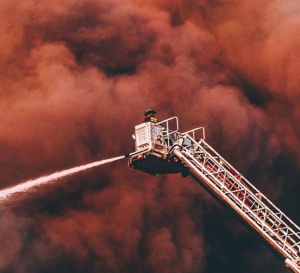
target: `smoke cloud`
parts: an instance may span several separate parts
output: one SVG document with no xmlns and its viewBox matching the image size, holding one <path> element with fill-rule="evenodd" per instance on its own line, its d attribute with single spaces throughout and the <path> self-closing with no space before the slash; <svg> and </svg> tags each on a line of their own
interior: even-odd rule
<svg viewBox="0 0 300 273">
<path fill-rule="evenodd" d="M 59 170 L 134 151 L 131 135 L 135 125 L 142 121 L 144 110 L 150 107 L 157 111 L 159 120 L 178 115 L 182 132 L 203 125 L 206 130 L 206 140 L 269 197 L 274 200 L 297 222 L 299 201 L 295 193 L 300 190 L 298 185 L 300 160 L 299 147 L 300 132 L 298 122 L 300 117 L 299 96 L 299 41 L 300 6 L 296 0 L 283 1 L 186 1 L 92 0 L 38 2 L 29 0 L 19 1 L 13 0 L 0 3 L 0 184 L 2 188 Z M 3 204 L 0 214 L 0 270 L 5 273 L 42 272 L 228 272 L 253 272 L 254 268 L 249 267 L 258 256 L 265 256 L 264 263 L 258 262 L 255 271 L 274 272 L 274 263 L 280 272 L 286 270 L 265 249 L 254 243 L 251 236 L 216 204 L 201 188 L 188 178 L 169 176 L 154 177 L 129 169 L 124 161 L 93 170 L 24 196 L 17 196 L 14 201 Z"/>
</svg>

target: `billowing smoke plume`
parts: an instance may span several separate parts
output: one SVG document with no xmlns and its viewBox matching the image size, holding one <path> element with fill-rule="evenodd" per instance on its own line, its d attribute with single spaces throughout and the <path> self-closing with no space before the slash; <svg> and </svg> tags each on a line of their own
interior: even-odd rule
<svg viewBox="0 0 300 273">
<path fill-rule="evenodd" d="M 200 126 L 206 127 L 206 140 L 272 199 L 277 201 L 295 218 L 298 213 L 291 208 L 300 203 L 292 193 L 300 190 L 298 185 L 300 160 L 299 147 L 300 131 L 298 123 L 300 115 L 298 86 L 300 82 L 299 31 L 300 6 L 297 1 L 253 1 L 135 0 L 19 1 L 13 0 L 0 3 L 0 103 L 0 183 L 2 188 L 61 169 L 127 153 L 133 151 L 132 134 L 134 126 L 142 121 L 144 110 L 150 107 L 156 110 L 160 120 L 175 115 L 179 117 L 182 132 Z M 257 245 L 253 245 L 251 237 L 228 215 L 193 181 L 176 176 L 153 177 L 127 168 L 126 162 L 119 162 L 80 175 L 26 196 L 19 196 L 2 206 L 0 214 L 0 271 L 5 273 L 46 272 L 224 272 L 254 272 L 243 266 L 265 258 L 254 270 L 265 272 L 271 267 L 274 273 L 275 258 Z"/>
</svg>

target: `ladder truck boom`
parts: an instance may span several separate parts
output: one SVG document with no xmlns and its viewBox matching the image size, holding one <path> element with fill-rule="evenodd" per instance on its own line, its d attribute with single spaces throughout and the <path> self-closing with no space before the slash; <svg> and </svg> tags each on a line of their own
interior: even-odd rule
<svg viewBox="0 0 300 273">
<path fill-rule="evenodd" d="M 251 183 L 244 177 L 239 172 L 205 141 L 204 127 L 200 127 L 183 133 L 179 133 L 178 117 L 173 117 L 157 123 L 147 122 L 135 126 L 135 133 L 133 137 L 135 141 L 135 152 L 128 155 L 129 159 L 128 163 L 130 167 L 153 175 L 162 174 L 168 174 L 181 173 L 185 177 L 188 173 L 198 183 L 207 190 L 210 194 L 233 212 L 247 226 L 258 234 L 285 262 L 286 266 L 294 272 L 300 273 L 300 228 Z"/>
</svg>

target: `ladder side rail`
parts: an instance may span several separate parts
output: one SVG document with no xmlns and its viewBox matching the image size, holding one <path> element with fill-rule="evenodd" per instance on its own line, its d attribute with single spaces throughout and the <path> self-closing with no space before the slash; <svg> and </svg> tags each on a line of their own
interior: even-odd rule
<svg viewBox="0 0 300 273">
<path fill-rule="evenodd" d="M 253 217 L 249 217 L 250 219 L 254 218 L 255 219 L 254 223 L 259 226 L 260 231 L 268 230 L 270 234 L 272 234 L 277 240 L 281 242 L 282 246 L 278 247 L 287 255 L 288 255 L 289 251 L 292 252 L 296 252 L 293 248 L 292 250 L 290 245 L 286 243 L 287 239 L 287 237 L 282 237 L 275 233 L 273 229 L 268 225 L 266 225 L 266 222 L 264 218 L 261 218 L 257 217 L 257 213 L 251 216 Z M 231 191 L 227 187 L 226 192 L 227 190 L 225 201 L 231 200 L 232 205 L 233 203 L 235 207 L 237 207 L 239 211 L 241 210 L 245 212 L 245 203 L 239 198 Z M 202 172 L 214 185 L 220 191 L 221 187 L 224 192 L 224 186 L 223 188 L 221 184 L 220 186 L 220 182 L 215 176 L 208 172 L 203 172 L 203 168 L 202 167 Z M 184 154 L 192 159 L 192 160 L 189 161 L 195 164 L 194 165 L 198 169 L 195 158 L 194 158 L 186 151 L 185 150 Z M 272 211 L 270 211 L 267 207 L 263 207 L 264 212 L 265 210 L 265 215 L 272 215 Z M 246 207 L 248 211 L 247 215 L 253 213 L 250 209 Z M 250 197 L 252 193 L 249 191 L 247 194 L 248 197 Z M 284 227 L 287 231 L 290 228 L 286 226 Z M 243 191 L 247 192 L 247 188 L 244 188 Z M 276 242 L 272 239 L 270 238 L 268 239 L 273 241 L 273 243 Z M 223 194 L 221 190 L 221 195 Z M 242 212 L 240 214 L 243 216 Z M 256 198 L 254 195 L 254 199 Z M 247 222 L 249 223 L 249 219 Z M 278 245 L 278 241 L 276 244 Z M 289 256 L 288 256 L 288 257 L 293 258 Z M 244 200 L 246 200 L 245 197 Z"/>
<path fill-rule="evenodd" d="M 300 243 L 300 239 L 299 232 L 295 232 L 294 229 L 285 223 L 285 215 L 279 210 L 275 213 L 268 207 L 266 207 L 268 211 L 265 213 L 269 216 L 264 220 L 270 223 L 272 228 L 276 230 L 282 234 L 286 238 L 284 240 L 292 245 L 292 247 L 298 247 L 299 249 Z M 240 179 L 237 180 L 235 176 L 231 175 L 233 174 L 223 169 L 223 165 L 218 164 L 220 163 L 214 159 L 216 158 L 211 156 L 210 161 L 215 161 L 214 166 L 216 170 L 211 173 L 216 174 L 221 173 L 225 173 L 228 178 L 230 179 L 231 183 L 237 183 Z M 247 191 L 250 189 L 244 190 L 245 186 L 242 182 L 242 184 L 238 184 L 232 185 L 236 188 L 235 192 L 240 192 L 244 191 L 246 193 L 241 195 L 247 195 L 247 202 L 262 202 L 257 196 L 253 197 L 253 191 Z M 253 200 L 251 199 L 256 198 Z"/>
<path fill-rule="evenodd" d="M 297 258 L 296 254 L 292 255 L 290 254 L 294 251 L 291 251 L 285 247 L 281 247 L 280 243 L 283 245 L 282 239 L 277 237 L 271 229 L 267 229 L 267 227 L 263 221 L 259 218 L 248 208 L 238 199 L 231 193 L 229 189 L 223 187 L 223 192 L 221 191 L 221 187 L 216 178 L 206 170 L 202 171 L 192 162 L 183 155 L 180 151 L 177 150 L 173 152 L 187 164 L 193 169 L 193 172 L 197 178 L 201 181 L 216 194 L 217 197 L 222 200 L 226 203 L 241 217 L 253 228 L 271 245 L 284 257 L 293 260 Z M 215 183 L 210 183 L 214 180 Z M 244 211 L 247 210 L 247 213 Z M 252 219 L 256 219 L 256 221 Z M 271 234 L 272 236 L 268 235 Z"/>
<path fill-rule="evenodd" d="M 224 177 L 221 179 L 225 181 L 228 177 L 229 178 L 231 179 L 230 184 L 231 182 L 231 188 L 233 188 L 235 189 L 231 191 L 233 192 L 240 193 L 244 192 L 244 198 L 247 197 L 247 200 L 253 203 L 255 202 L 257 203 L 261 201 L 255 196 L 253 196 L 251 191 L 248 191 L 248 190 L 244 185 L 239 183 L 238 180 L 225 170 L 221 171 L 219 170 L 214 171 L 210 171 L 210 173 L 215 175 L 216 177 L 216 174 L 222 174 Z M 282 222 L 282 221 L 278 216 L 274 214 L 274 217 L 277 222 Z M 273 216 L 273 212 L 269 210 L 268 214 L 272 216 Z M 245 195 L 246 193 L 246 197 Z"/>
<path fill-rule="evenodd" d="M 239 174 L 244 182 L 246 182 L 248 186 L 253 189 L 256 193 L 259 193 L 262 198 L 263 202 L 268 204 L 269 207 L 272 207 L 273 211 L 277 211 L 275 212 L 280 216 L 278 217 L 282 217 L 284 221 L 289 223 L 290 226 L 293 226 L 293 229 L 297 231 L 294 233 L 300 233 L 300 227 L 292 220 L 285 214 L 272 202 L 262 193 L 249 181 L 243 176 L 239 173 Z M 215 154 L 225 162 L 226 162 L 226 165 L 230 166 L 230 168 L 234 169 L 234 171 L 238 173 L 238 171 L 233 167 L 210 146 L 203 140 L 200 141 L 210 148 L 210 150 L 213 150 Z M 204 146 L 203 149 L 205 149 Z"/>
<path fill-rule="evenodd" d="M 203 152 L 207 153 L 211 155 L 214 159 L 216 157 L 220 160 L 224 161 L 229 168 L 231 169 L 240 176 L 243 181 L 244 182 L 252 189 L 254 193 L 258 194 L 264 202 L 265 203 L 267 203 L 269 207 L 271 207 L 273 212 L 278 215 L 278 217 L 283 219 L 284 221 L 289 223 L 289 226 L 293 226 L 293 230 L 297 230 L 294 232 L 299 238 L 300 232 L 300 227 L 286 215 L 272 202 L 262 193 L 249 181 L 243 176 L 228 162 L 218 153 L 208 144 L 202 139 L 198 142 L 196 140 L 192 139 L 190 135 L 187 135 L 191 140 L 194 146 L 195 146 Z M 207 150 L 207 148 L 214 153 L 214 156 L 209 153 Z M 300 246 L 300 240 L 298 245 Z"/>
<path fill-rule="evenodd" d="M 202 139 L 200 143 L 198 144 L 201 146 L 208 152 L 216 157 L 221 161 L 224 162 L 224 166 L 229 170 L 233 171 L 234 172 L 238 175 L 242 177 L 245 182 L 251 189 L 257 193 L 260 193 L 262 196 L 263 197 L 267 199 L 267 197 L 262 194 L 257 188 L 244 177 L 243 177 L 241 173 L 237 170 L 226 160 L 213 148 L 206 142 Z"/>
</svg>

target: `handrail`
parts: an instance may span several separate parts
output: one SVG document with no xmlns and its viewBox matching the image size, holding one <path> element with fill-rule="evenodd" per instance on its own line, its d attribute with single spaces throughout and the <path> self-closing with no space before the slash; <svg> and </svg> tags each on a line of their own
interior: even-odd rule
<svg viewBox="0 0 300 273">
<path fill-rule="evenodd" d="M 178 117 L 176 116 L 169 118 L 160 122 L 156 123 L 156 125 L 162 125 L 167 131 L 176 132 L 179 130 L 179 126 Z M 174 130 L 170 130 L 169 126 L 169 122 L 172 120 L 175 120 L 176 122 L 176 129 Z M 163 126 L 164 123 L 167 126 Z"/>
<path fill-rule="evenodd" d="M 187 134 L 191 136 L 192 138 L 196 140 L 197 139 L 195 133 L 197 131 L 202 131 L 202 135 L 203 137 L 199 139 L 201 139 L 205 140 L 205 128 L 203 127 L 198 127 L 196 128 L 195 128 L 191 130 L 185 132 L 182 134 Z M 192 136 L 191 134 L 192 132 Z"/>
</svg>

